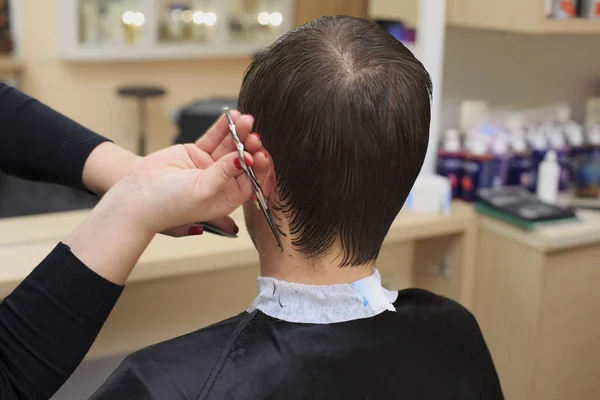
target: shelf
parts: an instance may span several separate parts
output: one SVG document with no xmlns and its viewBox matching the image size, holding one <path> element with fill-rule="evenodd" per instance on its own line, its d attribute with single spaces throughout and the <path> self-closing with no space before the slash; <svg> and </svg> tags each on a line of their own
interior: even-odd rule
<svg viewBox="0 0 600 400">
<path fill-rule="evenodd" d="M 600 34 L 600 20 L 593 20 L 580 18 L 566 19 L 550 19 L 546 17 L 546 12 L 543 1 L 539 0 L 448 0 L 447 23 L 452 26 L 529 34 Z"/>
<path fill-rule="evenodd" d="M 64 0 L 62 12 L 62 47 L 61 56 L 64 60 L 85 62 L 94 61 L 129 61 L 240 57 L 249 57 L 260 51 L 293 26 L 293 16 L 294 0 L 275 0 L 266 5 L 259 2 L 249 9 L 243 0 L 182 0 L 175 5 L 166 1 L 144 0 L 114 0 L 101 7 L 93 0 Z"/>
<path fill-rule="evenodd" d="M 566 19 L 547 19 L 545 15 L 544 2 L 540 0 L 447 0 L 448 4 L 446 18 L 447 24 L 451 26 L 537 35 L 542 34 L 600 34 L 600 19 L 593 20 L 580 18 Z M 417 14 L 418 0 L 404 0 L 400 1 L 388 0 L 371 0 L 369 8 L 370 16 L 376 18 L 386 18 L 405 21 L 410 24 L 418 21 Z"/>
<path fill-rule="evenodd" d="M 498 20 L 491 21 L 479 20 L 456 20 L 448 22 L 450 26 L 489 30 L 501 31 L 515 33 L 535 35 L 556 34 L 564 34 L 568 35 L 575 34 L 600 34 L 600 20 L 575 19 L 567 20 L 542 19 L 535 23 L 520 23 L 514 21 L 510 22 Z"/>
<path fill-rule="evenodd" d="M 560 34 L 600 34 L 600 20 L 579 19 L 557 20 L 547 19 L 549 20 L 542 21 L 537 30 L 539 33 Z"/>
<path fill-rule="evenodd" d="M 163 46 L 155 48 L 135 49 L 135 51 L 127 51 L 127 47 L 100 47 L 96 48 L 92 47 L 81 47 L 75 50 L 65 50 L 62 54 L 62 59 L 71 62 L 113 62 L 146 61 L 185 60 L 196 59 L 225 58 L 248 57 L 263 50 L 267 47 L 263 45 L 236 45 L 224 46 L 218 50 L 211 46 L 204 47 L 191 44 Z"/>
<path fill-rule="evenodd" d="M 234 240 L 213 235 L 204 235 L 199 243 L 197 238 L 174 238 L 158 235 L 145 252 L 128 281 L 131 283 L 227 269 L 258 262 L 257 254 L 250 238 L 245 229 L 240 229 L 239 238 Z M 0 299 L 10 293 L 53 248 L 87 217 L 89 210 L 0 219 L 0 258 L 12 268 L 0 269 Z M 457 234 L 463 231 L 474 222 L 475 214 L 469 205 L 458 202 L 453 204 L 452 215 L 421 214 L 409 211 L 402 211 L 391 227 L 385 242 L 391 243 Z M 241 228 L 244 224 L 243 210 L 239 209 L 230 215 Z"/>
</svg>

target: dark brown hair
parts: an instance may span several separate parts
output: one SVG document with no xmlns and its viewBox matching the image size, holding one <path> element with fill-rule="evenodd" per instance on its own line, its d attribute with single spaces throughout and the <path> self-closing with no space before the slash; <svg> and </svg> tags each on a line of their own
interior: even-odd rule
<svg viewBox="0 0 600 400">
<path fill-rule="evenodd" d="M 426 70 L 407 48 L 377 25 L 364 19 L 340 16 L 330 16 L 316 19 L 285 34 L 254 60 L 246 72 L 239 96 L 239 111 L 255 116 L 255 129 L 273 160 L 282 209 L 289 221 L 293 247 L 310 257 L 324 255 L 339 238 L 343 250 L 342 265 L 359 265 L 377 258 L 384 238 L 406 199 L 423 163 L 428 143 L 430 115 L 431 81 Z"/>
</svg>

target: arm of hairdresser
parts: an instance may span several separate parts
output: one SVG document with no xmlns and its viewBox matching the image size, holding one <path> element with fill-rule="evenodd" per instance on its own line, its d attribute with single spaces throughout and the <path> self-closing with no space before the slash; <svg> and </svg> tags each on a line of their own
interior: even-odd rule
<svg viewBox="0 0 600 400">
<path fill-rule="evenodd" d="M 26 179 L 56 183 L 80 189 L 85 188 L 98 194 L 103 194 L 127 172 L 138 157 L 112 143 L 107 139 L 95 133 L 36 100 L 5 84 L 0 83 L 0 171 Z"/>
<path fill-rule="evenodd" d="M 127 213 L 129 203 L 118 198 L 131 196 L 134 187 L 145 193 L 151 193 L 145 184 L 134 178 L 139 172 L 123 182 L 115 192 L 102 201 L 89 217 L 64 243 L 60 243 L 0 305 L 0 399 L 47 399 L 62 385 L 86 354 L 122 291 L 122 285 L 152 236 L 152 227 L 146 222 L 137 224 L 140 209 Z M 82 174 L 85 187 L 102 194 L 132 165 L 136 158 L 92 132 L 11 88 L 0 85 L 0 170 L 26 178 L 58 182 L 82 188 Z M 198 142 L 198 149 L 218 160 L 234 148 L 226 139 L 226 124 L 221 120 Z M 251 117 L 237 118 L 238 131 L 245 136 L 248 150 L 260 149 L 260 139 L 248 135 L 252 125 Z M 197 215 L 182 206 L 179 211 L 186 222 L 206 219 L 213 214 Z M 169 148 L 170 153 L 162 158 L 162 162 L 173 162 L 172 157 L 187 161 L 187 166 L 193 169 L 196 165 Z M 122 157 L 121 172 L 116 167 L 112 155 Z M 138 167 L 156 171 L 147 167 L 148 160 L 141 160 Z M 55 152 L 64 154 L 68 161 L 61 163 Z M 146 212 L 164 213 L 159 207 L 153 210 L 146 208 Z M 44 163 L 54 166 L 52 171 L 45 171 Z M 101 165 L 107 156 L 112 165 Z M 22 158 L 17 157 L 18 152 L 25 153 Z M 254 166 L 260 167 L 260 158 Z M 17 159 L 16 164 L 7 161 Z"/>
</svg>

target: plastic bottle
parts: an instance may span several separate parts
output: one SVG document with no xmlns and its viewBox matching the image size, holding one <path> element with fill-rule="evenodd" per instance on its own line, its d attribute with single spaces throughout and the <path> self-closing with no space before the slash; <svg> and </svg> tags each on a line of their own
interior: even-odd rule
<svg viewBox="0 0 600 400">
<path fill-rule="evenodd" d="M 477 190 L 484 187 L 489 180 L 491 165 L 491 161 L 492 157 L 488 154 L 488 148 L 485 136 L 475 132 L 475 134 L 471 134 L 467 142 L 467 152 L 463 164 L 463 173 L 461 181 L 461 196 L 464 201 L 474 201 Z"/>
<path fill-rule="evenodd" d="M 549 150 L 544 159 L 539 165 L 536 194 L 541 201 L 555 205 L 557 197 L 560 175 L 560 167 L 557 161 L 557 156 L 554 150 Z"/>
<path fill-rule="evenodd" d="M 548 129 L 547 134 L 548 135 L 549 147 L 554 150 L 560 169 L 559 191 L 564 191 L 569 187 L 570 181 L 570 164 L 569 149 L 563 135 L 562 128 L 558 125 L 554 125 Z"/>
<path fill-rule="evenodd" d="M 510 149 L 512 153 L 508 163 L 508 167 L 506 183 L 507 186 L 516 186 L 531 187 L 531 181 L 533 161 L 531 152 L 528 148 L 524 136 L 523 130 L 519 129 L 515 129 L 511 134 Z"/>
<path fill-rule="evenodd" d="M 464 162 L 465 155 L 462 149 L 459 132 L 456 130 L 449 130 L 446 133 L 438 154 L 437 170 L 437 174 L 447 178 L 451 186 L 452 198 L 456 198 L 460 197 L 460 183 L 462 176 L 463 160 Z"/>
<path fill-rule="evenodd" d="M 543 161 L 548 150 L 547 146 L 548 146 L 546 137 L 543 128 L 534 128 L 528 138 L 529 144 L 532 150 L 532 168 L 531 179 L 529 189 L 533 192 L 535 192 L 537 185 L 537 180 L 538 168 L 541 162 Z"/>
<path fill-rule="evenodd" d="M 504 186 L 506 182 L 509 157 L 509 150 L 507 137 L 502 133 L 497 133 L 492 140 L 491 149 L 492 156 L 490 170 L 490 181 L 483 184 L 487 187 L 498 188 Z"/>
</svg>

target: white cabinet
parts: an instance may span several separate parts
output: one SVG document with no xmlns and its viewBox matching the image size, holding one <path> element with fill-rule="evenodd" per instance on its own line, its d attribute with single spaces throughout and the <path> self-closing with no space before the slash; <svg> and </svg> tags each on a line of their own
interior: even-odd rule
<svg viewBox="0 0 600 400">
<path fill-rule="evenodd" d="M 250 55 L 263 49 L 293 26 L 293 0 L 63 0 L 61 12 L 62 24 L 62 57 L 68 60 L 94 60 L 101 61 L 186 58 L 241 56 Z"/>
</svg>

